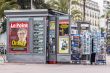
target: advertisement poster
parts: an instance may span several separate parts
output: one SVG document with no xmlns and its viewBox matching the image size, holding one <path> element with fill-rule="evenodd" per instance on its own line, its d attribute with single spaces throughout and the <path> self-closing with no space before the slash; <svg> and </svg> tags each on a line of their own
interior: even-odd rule
<svg viewBox="0 0 110 73">
<path fill-rule="evenodd" d="M 55 21 L 50 21 L 50 30 L 55 30 Z"/>
<path fill-rule="evenodd" d="M 59 21 L 59 36 L 68 36 L 69 34 L 69 21 L 67 20 L 61 20 L 63 21 Z"/>
<path fill-rule="evenodd" d="M 49 37 L 49 53 L 54 54 L 55 54 L 55 21 L 50 21 L 50 22 L 49 26 L 50 24 Z"/>
<path fill-rule="evenodd" d="M 81 42 L 77 41 L 80 39 L 73 38 L 76 39 L 72 41 L 74 41 L 74 45 L 73 46 L 78 48 L 79 47 L 79 43 Z"/>
<path fill-rule="evenodd" d="M 79 48 L 80 44 L 80 35 L 76 34 L 72 35 L 71 35 L 73 39 L 71 39 L 71 60 L 80 60 Z"/>
<path fill-rule="evenodd" d="M 28 31 L 29 27 L 29 23 L 27 22 L 10 22 L 9 28 L 10 26 L 9 35 L 9 51 L 12 52 L 19 52 L 17 51 L 22 52 L 27 52 L 29 47 L 28 48 L 29 44 L 29 32 Z"/>
<path fill-rule="evenodd" d="M 69 53 L 69 37 L 59 37 L 59 53 L 64 53 L 62 54 L 66 53 Z"/>
<path fill-rule="evenodd" d="M 71 39 L 72 42 L 71 43 L 73 47 L 77 47 L 78 49 L 80 42 L 80 36 L 76 34 L 72 35 L 72 41 Z"/>
</svg>

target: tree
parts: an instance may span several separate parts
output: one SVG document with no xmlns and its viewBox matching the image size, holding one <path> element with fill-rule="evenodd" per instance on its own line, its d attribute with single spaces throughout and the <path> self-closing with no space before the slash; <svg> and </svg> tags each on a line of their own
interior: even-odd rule
<svg viewBox="0 0 110 73">
<path fill-rule="evenodd" d="M 47 4 L 51 7 L 50 8 L 64 13 L 68 13 L 68 12 L 69 4 L 68 6 L 69 2 L 68 1 L 70 0 L 50 0 L 45 4 Z"/>
<path fill-rule="evenodd" d="M 101 29 L 102 34 L 105 30 L 104 28 L 101 28 Z"/>
<path fill-rule="evenodd" d="M 20 6 L 21 9 L 31 9 L 31 0 L 17 0 L 17 2 Z"/>
<path fill-rule="evenodd" d="M 109 18 L 110 16 L 110 10 L 108 10 L 104 16 L 106 17 L 104 18 Z"/>
<path fill-rule="evenodd" d="M 73 21 L 82 20 L 82 16 L 83 18 L 82 14 L 83 16 L 82 12 L 77 9 L 76 10 L 77 6 L 81 0 L 50 0 L 46 3 L 49 5 L 50 5 L 51 9 L 57 10 L 64 13 L 68 13 L 69 6 L 69 2 L 70 3 L 75 6 L 73 8 L 72 6 L 71 12 Z M 70 1 L 71 1 L 72 2 L 70 2 Z"/>
<path fill-rule="evenodd" d="M 77 5 L 78 4 L 80 0 L 72 0 L 72 4 Z"/>
<path fill-rule="evenodd" d="M 4 17 L 4 10 L 13 10 L 21 8 L 20 7 L 17 3 L 17 1 L 15 0 L 0 0 L 0 18 Z"/>
<path fill-rule="evenodd" d="M 43 9 L 47 8 L 48 10 L 49 6 L 49 5 L 44 2 L 46 1 L 42 0 L 33 0 L 33 4 L 36 9 Z"/>
<path fill-rule="evenodd" d="M 77 10 L 73 9 L 75 10 L 72 10 L 72 20 L 75 21 L 82 20 L 82 16 L 83 18 L 82 14 L 83 15 L 81 11 L 80 13 L 80 11 L 76 9 Z"/>
<path fill-rule="evenodd" d="M 44 0 L 21 0 L 17 0 L 18 3 L 21 7 L 21 9 L 31 9 L 31 1 L 32 1 L 33 7 L 36 9 L 42 9 L 49 8 L 49 7 L 45 2 Z"/>
<path fill-rule="evenodd" d="M 83 0 L 72 0 L 72 5 L 74 5 L 72 8 L 72 13 L 71 11 L 73 21 L 75 21 L 82 20 L 83 16 L 83 12 L 81 12 L 81 11 L 77 9 L 77 5 L 81 3 L 80 2 Z"/>
<path fill-rule="evenodd" d="M 3 29 L 2 33 L 6 32 L 6 28 L 7 28 L 6 24 L 6 20 L 5 18 L 3 22 L 1 22 Z"/>
</svg>

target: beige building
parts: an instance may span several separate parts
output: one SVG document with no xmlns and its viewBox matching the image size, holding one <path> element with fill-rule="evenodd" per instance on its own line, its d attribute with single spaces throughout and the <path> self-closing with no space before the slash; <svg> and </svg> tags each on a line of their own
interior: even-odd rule
<svg viewBox="0 0 110 73">
<path fill-rule="evenodd" d="M 99 26 L 99 22 L 100 12 L 99 8 L 98 3 L 91 0 L 86 0 L 85 13 L 85 21 L 87 21 L 91 23 L 91 24 L 95 26 Z M 71 3 L 71 7 L 72 9 L 70 10 L 74 9 L 72 10 L 76 9 L 80 11 L 81 12 L 82 12 L 83 15 L 83 5 L 85 4 L 83 4 L 83 0 L 75 0 L 77 1 L 78 1 L 78 4 L 74 4 L 74 2 Z M 73 1 L 75 1 L 73 0 L 71 0 Z M 82 14 L 82 18 L 83 16 Z M 83 17 L 82 19 L 83 21 Z"/>
</svg>

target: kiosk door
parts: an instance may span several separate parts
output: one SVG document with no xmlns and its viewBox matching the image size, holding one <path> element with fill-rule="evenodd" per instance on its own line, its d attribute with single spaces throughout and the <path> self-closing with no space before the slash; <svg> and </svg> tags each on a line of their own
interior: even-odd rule
<svg viewBox="0 0 110 73">
<path fill-rule="evenodd" d="M 70 32 L 69 28 L 70 30 L 70 21 L 69 16 L 58 16 L 57 31 L 58 29 L 57 34 L 57 39 L 58 37 L 57 42 L 58 40 L 57 45 L 57 62 L 61 63 L 62 62 L 70 62 L 70 57 L 71 59 L 70 54 L 70 35 L 69 37 L 70 33 L 68 32 Z"/>
<path fill-rule="evenodd" d="M 49 29 L 48 33 L 49 37 L 48 35 L 49 38 L 48 43 L 48 63 L 51 64 L 52 64 L 56 63 L 56 54 L 57 56 L 56 51 L 56 20 L 55 22 L 56 18 L 57 17 L 52 16 L 50 17 L 49 18 Z"/>
</svg>

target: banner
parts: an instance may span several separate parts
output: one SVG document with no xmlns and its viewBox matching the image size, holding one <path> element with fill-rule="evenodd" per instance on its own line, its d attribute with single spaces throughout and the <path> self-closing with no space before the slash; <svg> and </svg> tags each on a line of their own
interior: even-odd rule
<svg viewBox="0 0 110 73">
<path fill-rule="evenodd" d="M 69 37 L 59 37 L 59 51 L 57 52 L 64 54 L 65 53 L 69 53 Z"/>
<path fill-rule="evenodd" d="M 9 51 L 12 52 L 19 52 L 17 51 L 22 52 L 27 52 L 29 47 L 28 48 L 29 44 L 29 31 L 28 33 L 29 27 L 29 23 L 27 22 L 10 22 L 9 28 L 10 26 L 9 33 Z"/>
<path fill-rule="evenodd" d="M 60 19 L 59 24 L 59 36 L 68 36 L 69 34 L 69 21 L 67 20 L 63 20 L 61 21 Z"/>
</svg>

